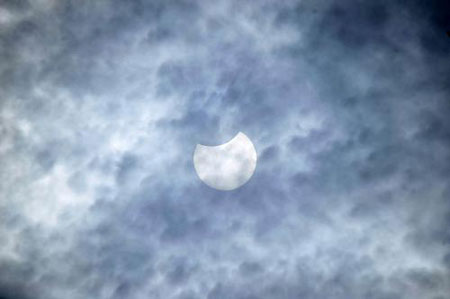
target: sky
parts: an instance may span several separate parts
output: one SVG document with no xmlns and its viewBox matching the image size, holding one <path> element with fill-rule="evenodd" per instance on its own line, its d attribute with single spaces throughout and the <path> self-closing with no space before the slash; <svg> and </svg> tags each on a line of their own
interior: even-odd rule
<svg viewBox="0 0 450 299">
<path fill-rule="evenodd" d="M 0 299 L 293 299 L 402 299 L 450 299 L 450 39 L 445 32 L 450 30 L 450 6 L 443 1 L 273 0 L 129 0 L 0 0 Z M 217 145 L 231 140 L 239 131 L 251 138 L 259 157 L 254 175 L 244 186 L 232 191 L 214 190 L 198 180 L 191 157 L 197 144 Z"/>
</svg>

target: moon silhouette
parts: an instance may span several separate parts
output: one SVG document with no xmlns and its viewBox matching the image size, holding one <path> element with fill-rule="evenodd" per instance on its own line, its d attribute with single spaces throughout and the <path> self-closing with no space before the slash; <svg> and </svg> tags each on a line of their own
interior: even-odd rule
<svg viewBox="0 0 450 299">
<path fill-rule="evenodd" d="M 226 191 L 235 189 L 245 184 L 252 176 L 256 168 L 257 156 L 255 148 L 250 139 L 240 131 L 235 137 L 228 142 L 217 146 L 208 146 L 197 144 L 193 156 L 193 161 L 196 172 L 200 179 L 207 185 L 215 189 Z"/>
</svg>

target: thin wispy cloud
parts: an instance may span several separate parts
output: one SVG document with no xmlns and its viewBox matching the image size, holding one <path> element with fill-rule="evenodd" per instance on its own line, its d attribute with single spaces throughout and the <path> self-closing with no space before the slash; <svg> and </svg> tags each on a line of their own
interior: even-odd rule
<svg viewBox="0 0 450 299">
<path fill-rule="evenodd" d="M 215 1 L 67 1 L 0 1 L 0 297 L 9 299 L 204 298 L 212 299 L 235 298 L 371 298 L 446 299 L 450 293 L 450 191 L 449 50 L 449 6 L 436 1 L 376 1 Z M 192 159 L 196 144 L 217 145 L 228 141 L 242 131 L 254 142 L 259 162 L 251 180 L 236 190 L 224 192 L 208 188 L 196 175 Z"/>
</svg>

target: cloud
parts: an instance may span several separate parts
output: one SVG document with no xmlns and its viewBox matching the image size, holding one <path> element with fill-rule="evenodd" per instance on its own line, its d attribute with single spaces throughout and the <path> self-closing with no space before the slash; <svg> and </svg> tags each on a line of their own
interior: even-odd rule
<svg viewBox="0 0 450 299">
<path fill-rule="evenodd" d="M 448 71 L 448 9 L 436 1 L 423 2 L 299 1 L 220 1 L 212 4 L 201 1 L 39 1 L 3 1 L 0 5 L 0 165 L 0 244 L 0 297 L 11 298 L 365 298 L 445 298 L 450 290 L 449 214 L 449 143 L 450 137 Z M 258 163 L 253 178 L 241 188 L 228 192 L 213 190 L 199 181 L 191 162 L 195 144 L 216 145 L 228 141 L 241 130 L 252 140 L 258 153 Z"/>
</svg>

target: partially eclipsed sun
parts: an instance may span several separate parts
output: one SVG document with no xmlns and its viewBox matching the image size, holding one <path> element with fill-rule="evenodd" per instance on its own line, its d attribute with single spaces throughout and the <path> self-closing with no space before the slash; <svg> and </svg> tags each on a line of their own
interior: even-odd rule
<svg viewBox="0 0 450 299">
<path fill-rule="evenodd" d="M 245 184 L 252 176 L 256 168 L 257 156 L 255 148 L 253 144 L 245 134 L 239 132 L 233 139 L 226 143 L 216 146 L 206 146 L 198 144 L 195 149 L 193 159 L 195 169 L 200 179 L 207 185 L 215 189 L 222 190 L 233 190 Z"/>
</svg>

